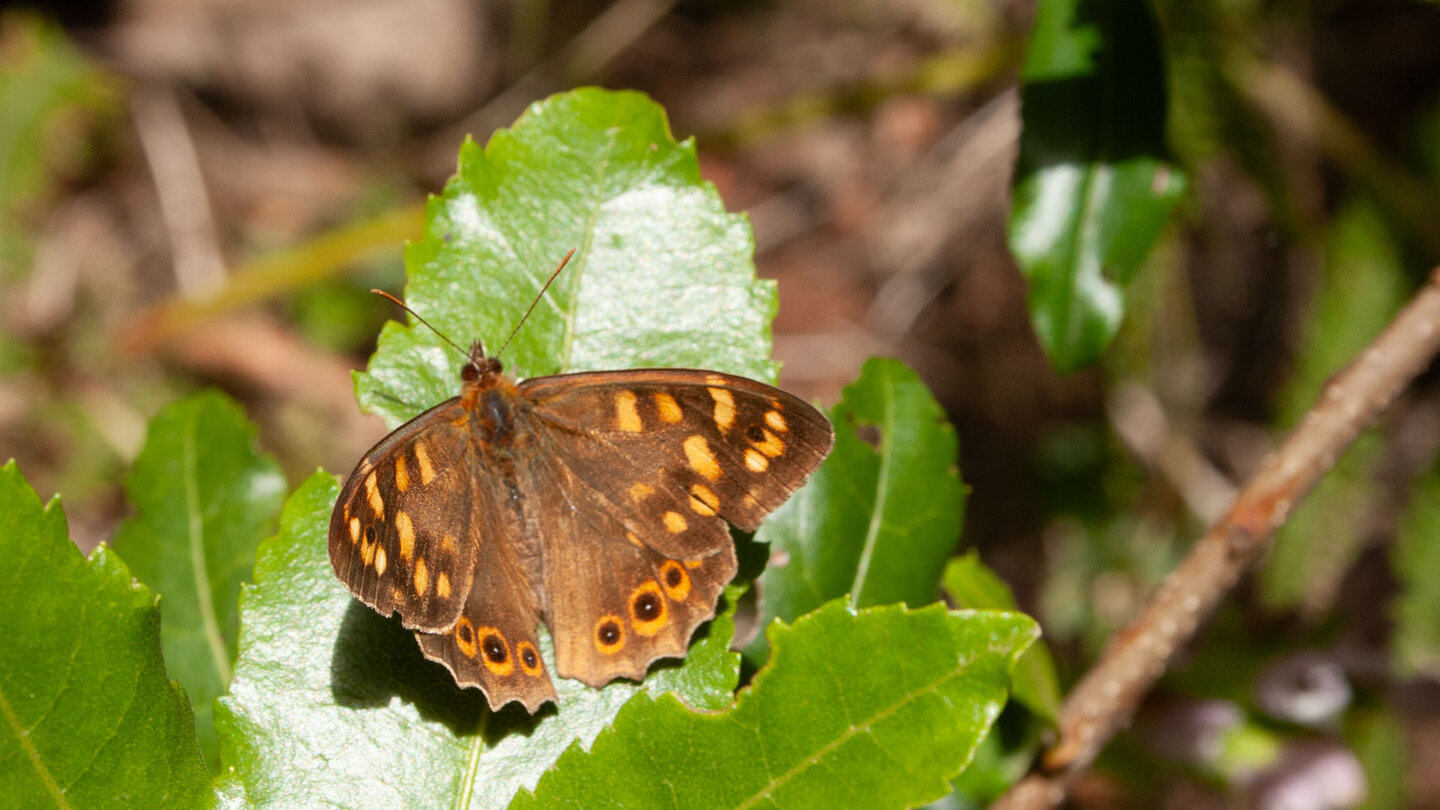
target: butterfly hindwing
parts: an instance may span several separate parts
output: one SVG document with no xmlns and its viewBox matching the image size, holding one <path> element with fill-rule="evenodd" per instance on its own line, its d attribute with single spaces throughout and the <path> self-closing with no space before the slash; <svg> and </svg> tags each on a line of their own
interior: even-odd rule
<svg viewBox="0 0 1440 810">
<path fill-rule="evenodd" d="M 556 700 L 556 693 L 542 656 L 536 629 L 542 613 L 539 603 L 538 552 L 524 535 L 517 510 L 505 506 L 509 501 L 506 483 L 484 469 L 477 470 L 477 501 L 488 506 L 476 513 L 481 527 L 476 554 L 476 579 L 459 618 L 448 633 L 415 633 L 425 656 L 447 666 L 458 685 L 482 688 L 491 707 L 498 708 L 513 700 L 521 702 L 533 714 L 543 702 Z"/>
<path fill-rule="evenodd" d="M 405 627 L 430 632 L 450 631 L 466 602 L 475 570 L 475 545 L 473 534 L 480 526 L 477 512 L 484 507 L 475 494 L 466 411 L 455 398 L 432 408 L 396 430 L 364 456 L 345 483 L 332 515 L 328 538 L 330 558 L 336 574 L 361 601 L 387 616 L 398 611 Z"/>
<path fill-rule="evenodd" d="M 720 591 L 733 578 L 737 567 L 734 547 L 724 522 L 713 515 L 702 520 L 692 515 L 686 530 L 707 553 L 693 560 L 667 557 L 628 531 L 615 512 L 598 504 L 561 455 L 537 454 L 525 479 L 536 484 L 526 495 L 545 538 L 544 592 L 548 597 L 546 616 L 553 635 L 556 672 L 598 687 L 618 677 L 641 679 L 654 659 L 684 656 L 696 627 L 714 616 Z"/>
</svg>

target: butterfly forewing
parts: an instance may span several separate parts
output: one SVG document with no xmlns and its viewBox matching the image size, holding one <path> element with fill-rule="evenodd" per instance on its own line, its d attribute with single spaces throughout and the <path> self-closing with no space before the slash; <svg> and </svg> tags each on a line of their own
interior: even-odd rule
<svg viewBox="0 0 1440 810">
<path fill-rule="evenodd" d="M 485 507 L 471 471 L 469 417 L 457 398 L 432 408 L 396 430 L 364 456 L 345 483 L 332 515 L 328 539 L 330 559 L 337 575 L 361 601 L 385 615 L 398 611 L 405 627 L 432 632 L 449 631 L 457 621 L 470 590 L 475 568 L 476 532 L 482 524 L 478 513 Z"/>
<path fill-rule="evenodd" d="M 665 530 L 665 514 L 673 504 L 685 507 L 681 514 L 717 514 L 743 530 L 754 531 L 765 516 L 797 490 L 824 458 L 833 443 L 833 429 L 823 415 L 801 399 L 776 388 L 733 375 L 691 369 L 644 369 L 551 376 L 521 383 L 520 392 L 531 405 L 537 420 L 548 427 L 541 436 L 584 436 L 586 441 L 550 441 L 583 480 L 607 501 L 622 508 L 630 523 L 642 536 L 657 535 L 663 551 L 685 554 L 684 537 Z"/>
<path fill-rule="evenodd" d="M 736 560 L 726 521 L 750 530 L 804 482 L 834 442 L 830 425 L 813 407 L 780 390 L 739 377 L 697 370 L 657 369 L 563 375 L 524 382 L 518 387 L 534 439 L 530 477 L 544 531 L 560 538 L 545 545 L 545 579 L 558 673 L 597 685 L 616 677 L 640 677 L 655 658 L 683 655 L 696 626 L 713 617 L 719 593 L 736 572 Z M 605 581 L 602 588 L 566 587 L 598 576 Z"/>
</svg>

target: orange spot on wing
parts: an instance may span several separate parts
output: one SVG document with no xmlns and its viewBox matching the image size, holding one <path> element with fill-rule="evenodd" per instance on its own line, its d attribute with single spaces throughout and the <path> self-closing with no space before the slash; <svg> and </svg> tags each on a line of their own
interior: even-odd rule
<svg viewBox="0 0 1440 810">
<path fill-rule="evenodd" d="M 716 387 L 711 387 L 707 389 L 714 403 L 713 417 L 716 424 L 722 432 L 728 432 L 733 425 L 736 413 L 733 396 L 728 389 Z"/>
<path fill-rule="evenodd" d="M 682 602 L 687 598 L 691 589 L 691 580 L 684 567 L 679 563 L 673 560 L 668 560 L 660 567 L 660 577 L 662 586 L 667 596 L 673 601 Z"/>
<path fill-rule="evenodd" d="M 544 671 L 543 660 L 534 645 L 528 641 L 521 641 L 516 646 L 516 656 L 519 660 L 522 671 L 529 676 L 536 677 L 540 676 Z"/>
<path fill-rule="evenodd" d="M 667 531 L 673 534 L 678 534 L 683 532 L 688 528 L 688 524 L 684 517 L 677 512 L 671 511 L 667 511 L 663 517 L 663 522 Z"/>
<path fill-rule="evenodd" d="M 399 539 L 400 546 L 399 551 L 401 559 L 408 562 L 411 558 L 415 543 L 415 534 L 413 524 L 408 514 L 402 510 L 397 512 L 394 521 Z"/>
<path fill-rule="evenodd" d="M 696 483 L 691 486 L 691 507 L 695 512 L 704 516 L 712 516 L 716 514 L 719 504 L 719 497 L 711 490 L 702 484 Z"/>
<path fill-rule="evenodd" d="M 689 465 L 695 472 L 710 481 L 715 482 L 722 476 L 723 472 L 716 456 L 704 436 L 696 434 L 685 439 L 682 446 Z"/>
<path fill-rule="evenodd" d="M 486 668 L 499 677 L 508 677 L 514 670 L 514 660 L 510 653 L 508 644 L 503 634 L 496 627 L 488 626 L 483 626 L 476 629 L 480 657 Z"/>
<path fill-rule="evenodd" d="M 654 399 L 660 419 L 667 423 L 678 423 L 684 417 L 680 406 L 672 395 L 662 392 L 654 393 Z"/>
<path fill-rule="evenodd" d="M 463 654 L 470 658 L 475 658 L 477 651 L 477 646 L 474 628 L 469 618 L 462 615 L 458 620 L 452 632 L 457 646 Z"/>
<path fill-rule="evenodd" d="M 640 432 L 643 428 L 643 423 L 638 412 L 636 395 L 631 391 L 621 391 L 615 395 L 615 417 L 617 429 L 627 432 Z"/>
<path fill-rule="evenodd" d="M 640 585 L 631 593 L 627 604 L 632 626 L 639 635 L 649 637 L 659 632 L 668 623 L 668 607 L 658 582 L 651 580 Z"/>
<path fill-rule="evenodd" d="M 744 454 L 744 461 L 745 465 L 750 471 L 758 474 L 768 470 L 769 459 L 762 453 L 752 448 L 747 448 Z"/>
<path fill-rule="evenodd" d="M 625 643 L 625 631 L 619 617 L 614 615 L 604 615 L 597 620 L 591 637 L 597 650 L 604 655 L 612 655 L 620 651 Z"/>
<path fill-rule="evenodd" d="M 423 442 L 417 441 L 413 447 L 413 451 L 420 473 L 421 481 L 422 485 L 428 485 L 435 479 L 436 473 L 429 457 L 427 448 Z"/>
<path fill-rule="evenodd" d="M 772 410 L 765 413 L 764 420 L 769 427 L 778 432 L 783 432 L 788 431 L 788 424 L 783 415 L 778 411 Z"/>
<path fill-rule="evenodd" d="M 408 490 L 410 483 L 409 473 L 405 458 L 402 454 L 396 457 L 394 467 L 396 488 L 401 492 Z"/>
</svg>

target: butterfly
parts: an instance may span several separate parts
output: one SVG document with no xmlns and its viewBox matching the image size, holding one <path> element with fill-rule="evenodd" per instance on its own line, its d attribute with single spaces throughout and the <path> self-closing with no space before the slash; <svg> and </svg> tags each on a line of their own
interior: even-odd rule
<svg viewBox="0 0 1440 810">
<path fill-rule="evenodd" d="M 571 373 L 514 381 L 476 340 L 460 370 L 460 393 L 398 427 L 362 457 L 342 488 L 329 522 L 328 547 L 333 569 L 356 597 L 385 616 L 397 611 L 427 658 L 445 664 L 459 686 L 481 688 L 492 710 L 516 700 L 532 713 L 557 697 L 537 633 L 543 621 L 552 640 L 555 673 L 597 688 L 616 678 L 642 679 L 652 661 L 685 655 L 694 630 L 715 615 L 717 599 L 738 568 L 727 523 L 751 532 L 817 469 L 833 444 L 833 427 L 818 410 L 792 394 L 747 378 L 708 370 L 667 368 Z"/>
</svg>

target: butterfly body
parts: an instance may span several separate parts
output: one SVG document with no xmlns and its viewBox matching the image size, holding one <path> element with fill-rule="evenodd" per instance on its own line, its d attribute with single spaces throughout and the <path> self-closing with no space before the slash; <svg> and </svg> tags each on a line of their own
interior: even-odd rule
<svg viewBox="0 0 1440 810">
<path fill-rule="evenodd" d="M 430 409 L 391 433 L 362 458 L 347 480 L 332 514 L 328 548 L 336 574 L 360 600 L 385 615 L 397 611 L 428 657 L 447 665 L 459 685 L 481 687 L 493 709 L 518 700 L 531 712 L 556 697 L 536 629 L 542 622 L 550 628 L 556 672 L 597 687 L 617 677 L 640 678 L 656 658 L 683 656 L 695 628 L 714 616 L 716 600 L 737 569 L 726 521 L 750 531 L 813 472 L 830 448 L 834 432 L 820 412 L 787 392 L 741 377 L 695 369 L 645 369 L 567 374 L 514 382 L 476 341 L 461 372 L 461 394 Z"/>
</svg>

